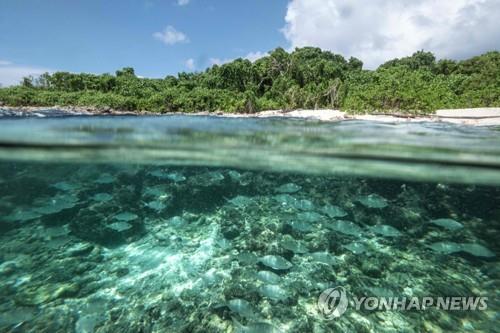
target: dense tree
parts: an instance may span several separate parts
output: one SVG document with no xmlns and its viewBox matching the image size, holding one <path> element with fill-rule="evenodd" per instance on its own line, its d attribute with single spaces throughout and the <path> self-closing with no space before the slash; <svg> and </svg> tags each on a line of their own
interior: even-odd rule
<svg viewBox="0 0 500 333">
<path fill-rule="evenodd" d="M 128 77 L 135 77 L 135 70 L 131 67 L 126 67 L 116 71 L 116 76 L 119 77 L 123 76 Z"/>
<path fill-rule="evenodd" d="M 389 61 L 385 63 L 380 66 L 381 68 L 400 67 L 406 67 L 412 70 L 426 69 L 431 70 L 435 69 L 436 63 L 436 58 L 432 53 L 423 51 L 418 51 L 411 56 L 398 59 L 394 59 Z"/>
<path fill-rule="evenodd" d="M 419 51 L 408 57 L 388 61 L 374 71 L 364 70 L 362 61 L 355 58 L 346 59 L 340 55 L 312 47 L 303 47 L 289 53 L 280 47 L 254 62 L 241 58 L 222 65 L 215 65 L 203 72 L 191 73 L 179 73 L 177 77 L 168 76 L 163 79 L 149 79 L 137 77 L 133 68 L 127 67 L 110 74 L 97 75 L 84 73 L 78 74 L 66 72 L 46 73 L 37 78 L 25 77 L 19 86 L 0 89 L 0 102 L 12 106 L 31 105 L 37 106 L 70 105 L 105 107 L 123 110 L 145 110 L 157 112 L 186 112 L 201 111 L 254 112 L 265 109 L 338 108 L 352 112 L 430 112 L 439 108 L 458 107 L 500 106 L 500 52 L 494 51 L 462 61 L 437 60 L 431 52 Z"/>
</svg>

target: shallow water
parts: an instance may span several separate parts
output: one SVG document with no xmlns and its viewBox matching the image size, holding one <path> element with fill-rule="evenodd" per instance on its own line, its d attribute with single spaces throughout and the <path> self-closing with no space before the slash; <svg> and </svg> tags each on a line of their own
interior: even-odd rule
<svg viewBox="0 0 500 333">
<path fill-rule="evenodd" d="M 127 163 L 229 167 L 282 172 L 294 172 L 324 175 L 354 175 L 441 182 L 451 182 L 492 185 L 500 185 L 500 127 L 470 127 L 439 123 L 407 123 L 393 124 L 364 121 L 347 121 L 332 123 L 279 118 L 272 119 L 173 116 L 155 117 L 60 117 L 46 118 L 2 117 L 0 136 L 0 159 L 52 161 Z"/>
<path fill-rule="evenodd" d="M 499 314 L 500 267 L 498 263 L 500 231 L 499 140 L 497 128 L 468 128 L 439 124 L 377 124 L 356 121 L 331 124 L 278 119 L 261 120 L 196 117 L 118 117 L 100 118 L 70 117 L 53 119 L 2 119 L 0 129 L 0 331 L 11 332 L 390 332 L 496 332 Z M 487 297 L 487 308 L 472 310 L 445 310 L 431 306 L 421 310 L 356 309 L 353 296 L 424 298 L 429 297 Z M 350 302 L 345 314 L 329 321 L 318 305 L 318 298 L 326 288 L 344 287 Z"/>
</svg>

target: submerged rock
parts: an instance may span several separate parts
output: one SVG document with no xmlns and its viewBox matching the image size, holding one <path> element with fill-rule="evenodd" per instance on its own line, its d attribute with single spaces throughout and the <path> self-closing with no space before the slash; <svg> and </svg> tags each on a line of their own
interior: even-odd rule
<svg viewBox="0 0 500 333">
<path fill-rule="evenodd" d="M 67 195 L 76 206 L 56 215 L 33 214 L 44 218 L 23 224 L 9 223 L 0 243 L 0 275 L 4 282 L 0 304 L 0 330 L 13 330 L 31 332 L 156 331 L 275 332 L 283 328 L 285 332 L 369 331 L 377 332 L 389 329 L 409 332 L 424 325 L 424 321 L 432 322 L 434 330 L 445 330 L 458 324 L 468 329 L 490 329 L 495 315 L 483 311 L 463 322 L 463 313 L 449 311 L 443 316 L 419 316 L 412 312 L 390 311 L 351 311 L 335 321 L 315 320 L 317 296 L 321 291 L 339 285 L 361 295 L 411 297 L 427 290 L 437 295 L 467 295 L 471 290 L 480 295 L 494 295 L 499 277 L 496 246 L 493 242 L 500 210 L 483 199 L 493 198 L 498 190 L 488 192 L 486 187 L 468 192 L 460 185 L 449 185 L 449 189 L 438 192 L 432 184 L 410 183 L 403 189 L 401 182 L 348 177 L 286 175 L 304 187 L 297 194 L 275 193 L 279 175 L 262 172 L 245 172 L 251 182 L 247 189 L 240 186 L 243 176 L 228 170 L 218 170 L 227 178 L 216 186 L 204 187 L 195 181 L 207 173 L 208 168 L 185 167 L 187 180 L 179 184 L 149 176 L 147 172 L 156 168 L 139 166 L 135 177 L 120 171 L 115 183 L 106 186 L 92 183 L 101 170 L 118 170 L 116 166 L 84 167 L 85 173 L 56 178 L 51 166 L 46 179 L 38 176 L 37 166 L 28 169 L 26 183 L 9 180 L 9 174 L 0 176 L 0 183 L 10 190 L 2 195 L 3 216 L 20 211 L 29 216 L 30 209 L 48 204 L 55 193 L 62 198 Z M 384 210 L 368 209 L 358 202 L 352 205 L 360 190 L 368 189 L 398 201 L 398 205 Z M 469 223 L 463 233 L 450 233 L 449 221 L 425 221 L 426 216 L 463 216 L 482 223 Z M 48 186 L 55 179 L 65 179 L 78 188 L 68 191 Z M 415 219 L 405 217 L 403 206 L 415 213 Z M 27 308 L 34 310 L 35 315 L 11 312 Z M 231 318 L 241 321 L 244 325 L 231 324 Z M 453 285 L 444 277 L 444 273 L 452 277 Z M 32 218 L 19 213 L 18 218 Z M 262 324 L 261 318 L 273 320 Z M 453 259 L 453 253 L 464 256 Z M 22 186 L 30 191 L 17 190 Z"/>
<path fill-rule="evenodd" d="M 90 315 L 86 315 L 80 316 L 76 322 L 75 327 L 75 333 L 90 333 L 95 331 L 95 327 L 101 320 L 102 322 L 101 314 L 88 314 Z"/>
<path fill-rule="evenodd" d="M 40 286 L 36 288 L 28 288 L 27 290 L 23 290 L 18 294 L 16 296 L 15 300 L 17 304 L 28 306 L 34 306 L 49 302 L 59 298 L 74 297 L 80 290 L 80 286 L 75 283 L 61 283 L 59 284 L 45 284 Z"/>
<path fill-rule="evenodd" d="M 274 255 L 266 255 L 266 256 L 259 258 L 259 263 L 260 262 L 264 265 L 276 270 L 286 270 L 292 267 L 293 266 L 291 262 L 280 256 Z"/>
<path fill-rule="evenodd" d="M 3 327 L 5 325 L 14 325 L 21 324 L 30 320 L 34 318 L 39 310 L 33 307 L 25 307 L 21 306 L 14 309 L 10 309 L 3 313 L 0 317 L 0 327 Z M 15 332 L 14 328 L 9 332 Z"/>
<path fill-rule="evenodd" d="M 382 275 L 382 269 L 381 265 L 377 262 L 373 260 L 364 260 L 361 265 L 361 269 L 365 275 L 366 275 L 373 278 L 380 278 Z"/>
<path fill-rule="evenodd" d="M 219 271 L 214 268 L 211 268 L 206 272 L 202 275 L 202 279 L 205 283 L 206 286 L 212 286 L 216 284 L 219 284 L 223 282 L 225 278 L 225 273 Z"/>
<path fill-rule="evenodd" d="M 44 228 L 41 232 L 41 235 L 50 239 L 51 239 L 68 236 L 70 232 L 70 231 L 67 225 L 62 226 L 48 227 Z"/>
<path fill-rule="evenodd" d="M 446 218 L 442 218 L 438 219 L 434 219 L 429 222 L 433 224 L 452 231 L 458 230 L 463 228 L 462 224 L 452 219 Z"/>
<path fill-rule="evenodd" d="M 246 326 L 244 326 L 233 318 L 233 322 L 235 327 L 234 332 L 237 333 L 281 333 L 282 331 L 278 328 L 272 324 L 264 322 L 259 322 L 251 323 Z"/>
<path fill-rule="evenodd" d="M 384 208 L 388 206 L 387 200 L 381 196 L 377 194 L 371 194 L 369 195 L 360 197 L 356 200 L 358 201 L 364 206 L 370 208 L 374 208 L 379 209 Z"/>
</svg>

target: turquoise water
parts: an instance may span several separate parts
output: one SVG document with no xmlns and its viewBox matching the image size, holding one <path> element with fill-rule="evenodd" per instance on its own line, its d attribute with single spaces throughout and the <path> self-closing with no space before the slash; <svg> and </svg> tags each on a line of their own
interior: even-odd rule
<svg viewBox="0 0 500 333">
<path fill-rule="evenodd" d="M 434 123 L 384 124 L 356 121 L 325 123 L 292 119 L 229 119 L 205 117 L 62 117 L 39 118 L 13 117 L 0 119 L 0 332 L 455 332 L 498 332 L 500 272 L 498 261 L 500 232 L 500 137 L 498 128 L 474 128 Z M 485 309 L 453 310 L 430 306 L 423 309 L 357 309 L 353 297 L 487 297 Z M 350 300 L 346 311 L 334 319 L 327 317 L 318 300 L 323 291 L 341 286 Z"/>
</svg>

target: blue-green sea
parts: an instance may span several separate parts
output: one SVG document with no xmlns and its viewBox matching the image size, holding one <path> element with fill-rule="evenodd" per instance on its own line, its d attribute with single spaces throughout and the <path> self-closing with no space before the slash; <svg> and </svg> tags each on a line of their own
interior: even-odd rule
<svg viewBox="0 0 500 333">
<path fill-rule="evenodd" d="M 323 122 L 288 118 L 233 118 L 198 116 L 70 116 L 65 113 L 43 112 L 28 115 L 0 112 L 0 332 L 131 332 L 241 332 L 252 333 L 281 332 L 500 332 L 500 241 L 500 127 L 469 127 L 440 123 L 380 123 L 364 121 Z M 384 307 L 382 301 L 398 302 Z"/>
</svg>

